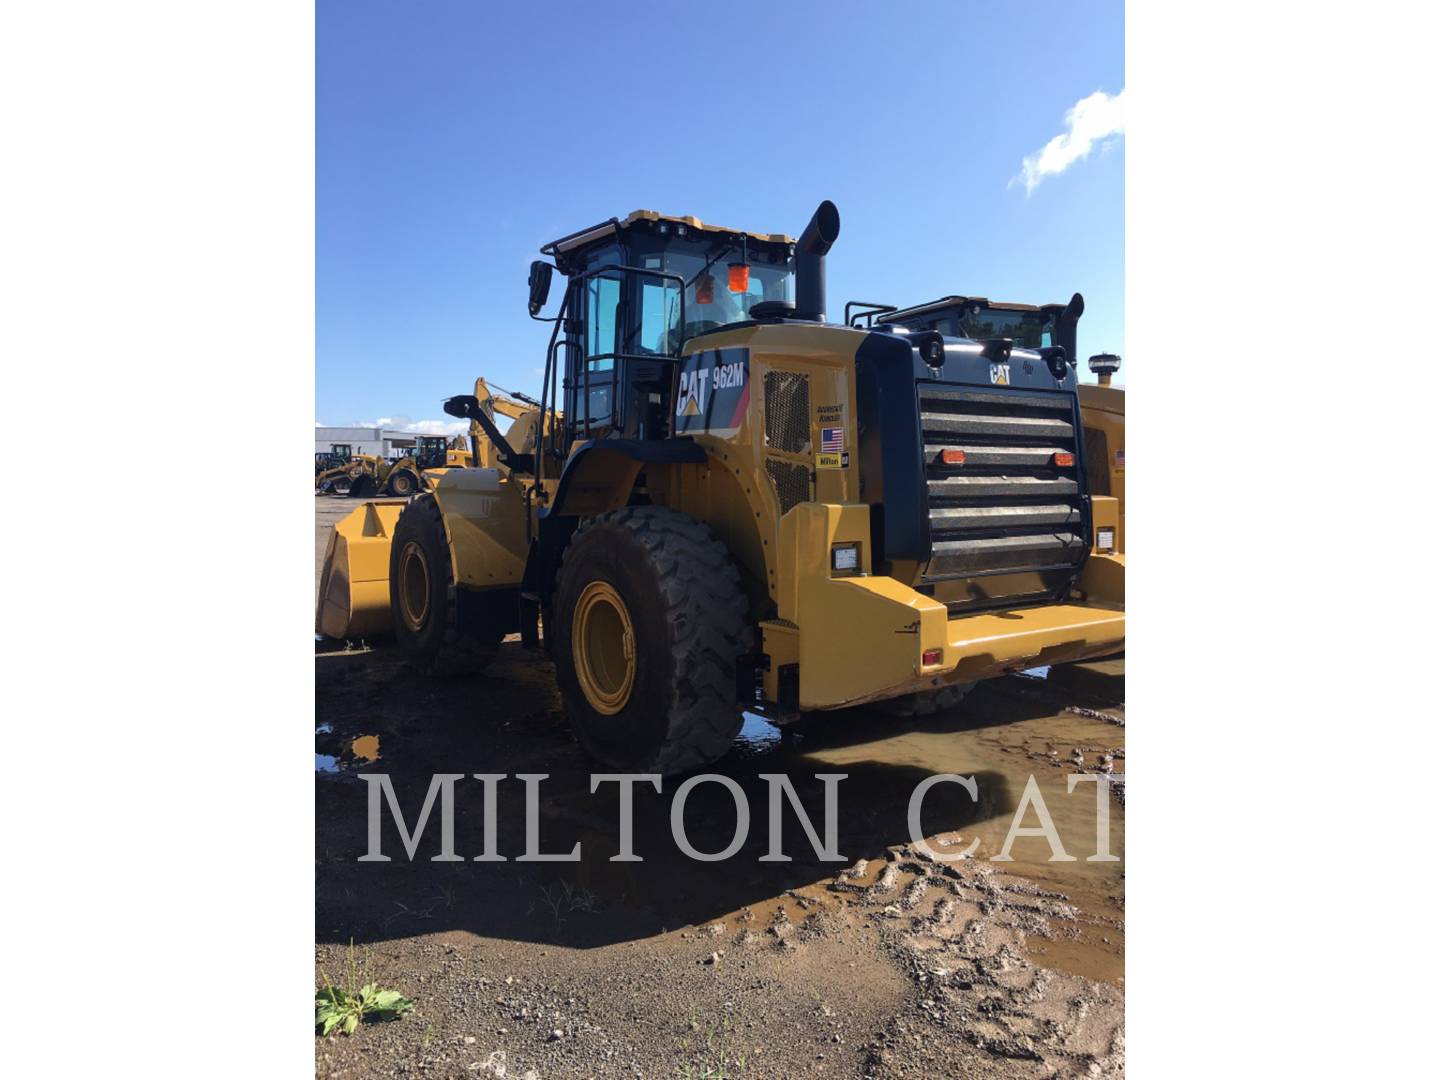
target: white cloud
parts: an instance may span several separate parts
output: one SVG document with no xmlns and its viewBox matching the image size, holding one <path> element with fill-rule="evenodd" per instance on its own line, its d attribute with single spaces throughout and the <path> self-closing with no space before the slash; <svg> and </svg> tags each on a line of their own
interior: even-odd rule
<svg viewBox="0 0 1440 1080">
<path fill-rule="evenodd" d="M 1124 89 L 1112 96 L 1102 91 L 1097 91 L 1077 102 L 1066 114 L 1067 131 L 1054 137 L 1040 150 L 1023 158 L 1021 173 L 1012 179 L 1011 184 L 1024 183 L 1027 196 L 1047 177 L 1059 175 L 1076 162 L 1085 159 L 1096 144 L 1106 145 L 1124 134 Z"/>
<path fill-rule="evenodd" d="M 441 434 L 449 436 L 469 433 L 469 420 L 445 420 L 431 419 L 408 422 L 399 430 L 422 434 Z"/>
<path fill-rule="evenodd" d="M 442 434 L 448 437 L 469 433 L 469 424 L 468 420 L 426 419 L 415 421 L 403 416 L 396 417 L 382 417 L 372 420 L 356 420 L 349 424 L 332 426 L 348 426 L 367 428 L 378 428 L 406 433 L 423 434 Z M 316 427 L 333 425 L 325 425 L 316 420 Z"/>
</svg>

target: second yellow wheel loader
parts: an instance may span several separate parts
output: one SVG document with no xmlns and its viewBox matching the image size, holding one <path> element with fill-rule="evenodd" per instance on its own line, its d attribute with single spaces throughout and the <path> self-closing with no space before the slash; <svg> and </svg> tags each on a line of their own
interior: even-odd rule
<svg viewBox="0 0 1440 1080">
<path fill-rule="evenodd" d="M 677 773 L 701 767 L 726 753 L 748 709 L 779 717 L 915 696 L 956 695 L 981 677 L 1116 652 L 1124 643 L 1123 557 L 1096 541 L 1117 522 L 1116 500 L 1089 493 L 1073 364 L 1062 347 L 1023 348 L 1010 340 L 836 325 L 826 322 L 825 256 L 839 233 L 839 212 L 823 202 L 797 241 L 638 210 L 548 243 L 530 270 L 530 316 L 540 319 L 555 270 L 566 278 L 547 353 L 542 396 L 525 434 L 500 432 L 477 394 L 451 398 L 445 410 L 478 426 L 493 446 L 496 466 L 454 469 L 409 504 L 370 502 L 337 526 L 322 578 L 317 630 L 339 638 L 393 631 L 400 649 L 424 670 L 453 671 L 484 665 L 506 633 L 544 634 L 574 735 L 592 756 L 617 769 Z"/>
<path fill-rule="evenodd" d="M 1119 514 L 1116 550 L 1125 553 L 1125 389 L 1112 385 L 1112 376 L 1120 369 L 1121 357 L 1108 353 L 1091 356 L 1087 364 L 1098 379 L 1098 384 L 1082 384 L 1078 387 L 1086 444 L 1087 471 L 1090 489 L 1096 494 L 1112 496 L 1116 499 Z"/>
</svg>

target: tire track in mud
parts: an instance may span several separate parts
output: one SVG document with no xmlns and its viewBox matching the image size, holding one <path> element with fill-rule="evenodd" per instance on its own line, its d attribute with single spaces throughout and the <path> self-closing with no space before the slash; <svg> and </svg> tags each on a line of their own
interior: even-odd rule
<svg viewBox="0 0 1440 1080">
<path fill-rule="evenodd" d="M 898 1016 L 870 1041 L 865 1066 L 867 1077 L 951 1076 L 957 1053 L 974 1060 L 959 1044 L 985 1053 L 993 1075 L 1105 1077 L 1124 1075 L 1124 992 L 1108 984 L 1038 966 L 1025 955 L 1026 936 L 1053 938 L 1075 934 L 1083 913 L 1064 895 L 968 859 L 943 864 L 908 846 L 894 851 L 867 885 L 873 864 L 863 860 L 838 874 L 827 888 L 880 928 L 884 950 L 912 982 L 917 996 L 912 1012 Z"/>
</svg>

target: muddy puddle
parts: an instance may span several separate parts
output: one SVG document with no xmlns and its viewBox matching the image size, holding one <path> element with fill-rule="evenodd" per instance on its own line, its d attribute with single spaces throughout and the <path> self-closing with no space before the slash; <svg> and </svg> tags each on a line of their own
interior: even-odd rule
<svg viewBox="0 0 1440 1080">
<path fill-rule="evenodd" d="M 618 862 L 619 785 L 591 785 L 592 768 L 568 734 L 548 665 L 530 662 L 507 643 L 508 652 L 481 680 L 440 683 L 408 677 L 382 653 L 316 664 L 347 664 L 343 679 L 317 681 L 317 772 L 327 773 L 327 832 L 318 845 L 321 859 L 345 876 L 341 895 L 382 882 L 396 911 L 431 913 L 408 929 L 483 928 L 486 934 L 590 947 L 723 922 L 730 926 L 821 928 L 847 920 L 899 927 L 917 926 L 956 903 L 989 912 L 1013 908 L 1012 931 L 1036 964 L 1113 983 L 1123 982 L 1124 807 L 1122 782 L 1108 798 L 1108 850 L 1118 861 L 1097 861 L 1097 784 L 1083 781 L 1068 791 L 1067 776 L 1101 773 L 1124 780 L 1123 661 L 1080 673 L 1056 669 L 984 683 L 948 715 L 906 721 L 866 709 L 826 715 L 784 729 L 749 714 L 732 753 L 709 770 L 735 782 L 750 820 L 741 831 L 733 792 L 714 780 L 695 785 L 682 806 L 685 837 L 695 850 L 712 855 L 738 844 L 725 861 L 697 862 L 680 851 L 671 829 L 678 777 L 657 793 L 648 784 L 635 785 L 633 849 L 642 862 Z M 456 838 L 464 863 L 432 864 L 438 841 L 428 832 L 415 863 L 355 867 L 366 843 L 364 772 L 389 774 L 405 806 L 419 806 L 433 773 L 500 773 L 496 838 L 505 863 L 475 863 L 487 827 L 481 785 L 470 779 L 456 786 Z M 823 831 L 826 785 L 816 774 L 847 774 L 838 784 L 834 845 L 844 861 L 822 861 L 788 803 L 782 802 L 783 840 L 777 853 L 769 849 L 770 774 L 789 776 L 817 831 Z M 973 856 L 953 871 L 916 855 L 907 821 L 911 794 L 920 782 L 940 772 L 975 778 L 976 798 L 957 783 L 935 784 L 925 796 L 921 830 L 941 853 L 976 845 Z M 1022 834 L 1013 841 L 1008 862 L 995 862 L 1031 777 L 1070 861 L 1053 861 L 1046 837 Z M 566 854 L 579 843 L 579 861 L 536 864 L 517 860 L 526 851 L 525 786 L 518 773 L 546 773 L 538 803 L 540 851 Z M 560 930 L 537 918 L 536 895 L 555 896 L 561 888 L 577 909 Z M 360 933 L 388 936 L 407 926 L 401 917 Z M 1040 822 L 1033 805 L 1020 824 L 1034 829 Z M 471 908 L 453 898 L 457 888 L 472 891 Z M 337 941 L 355 931 L 336 926 Z"/>
<path fill-rule="evenodd" d="M 327 722 L 316 726 L 317 745 L 335 752 L 315 752 L 315 772 L 326 774 L 339 774 L 344 771 L 369 766 L 380 759 L 380 741 L 377 735 L 369 734 L 347 739 L 334 736 L 334 724 Z"/>
</svg>

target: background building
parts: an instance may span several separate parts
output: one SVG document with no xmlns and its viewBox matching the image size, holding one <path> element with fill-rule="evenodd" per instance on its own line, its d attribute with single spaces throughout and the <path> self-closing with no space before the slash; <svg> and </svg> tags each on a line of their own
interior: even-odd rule
<svg viewBox="0 0 1440 1080">
<path fill-rule="evenodd" d="M 415 447 L 416 433 L 375 427 L 334 426 L 315 426 L 316 452 L 328 452 L 333 444 L 349 444 L 353 453 L 388 457 Z"/>
</svg>

